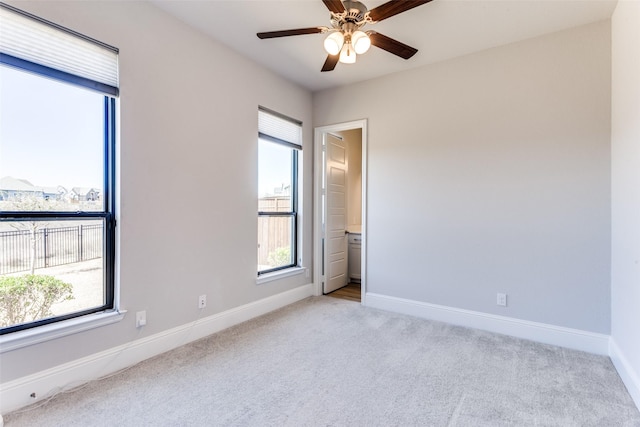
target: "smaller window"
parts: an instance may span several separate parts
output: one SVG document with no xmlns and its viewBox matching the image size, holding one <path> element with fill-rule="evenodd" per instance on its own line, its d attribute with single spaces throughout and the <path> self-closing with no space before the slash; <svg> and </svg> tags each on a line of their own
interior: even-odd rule
<svg viewBox="0 0 640 427">
<path fill-rule="evenodd" d="M 298 172 L 299 152 L 301 148 L 301 123 L 261 108 L 259 112 L 258 165 L 258 275 L 297 266 L 298 252 Z"/>
</svg>

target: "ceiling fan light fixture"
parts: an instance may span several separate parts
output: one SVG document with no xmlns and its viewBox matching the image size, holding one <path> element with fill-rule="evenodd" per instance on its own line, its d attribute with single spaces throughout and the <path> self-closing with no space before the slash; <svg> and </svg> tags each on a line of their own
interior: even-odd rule
<svg viewBox="0 0 640 427">
<path fill-rule="evenodd" d="M 348 64 L 352 64 L 356 62 L 356 53 L 351 43 L 345 43 L 341 50 L 340 55 L 339 61 L 342 63 Z"/>
<path fill-rule="evenodd" d="M 356 54 L 362 54 L 366 53 L 369 49 L 371 45 L 371 41 L 367 33 L 359 30 L 353 33 L 351 37 L 352 44 Z"/>
<path fill-rule="evenodd" d="M 267 39 L 312 34 L 322 34 L 326 36 L 324 40 L 324 48 L 328 54 L 320 72 L 333 71 L 339 62 L 351 64 L 356 62 L 356 57 L 367 52 L 372 45 L 406 60 L 416 54 L 418 50 L 375 31 L 363 30 L 366 25 L 372 25 L 391 17 L 408 11 L 432 1 L 433 0 L 379 0 L 383 2 L 370 10 L 362 3 L 363 0 L 321 0 L 330 13 L 330 26 L 320 26 L 274 31 L 260 32 L 256 34 L 259 39 Z"/>
<path fill-rule="evenodd" d="M 343 47 L 344 43 L 344 35 L 340 32 L 332 32 L 324 41 L 324 47 L 326 51 L 329 55 L 336 55 L 340 53 Z"/>
</svg>

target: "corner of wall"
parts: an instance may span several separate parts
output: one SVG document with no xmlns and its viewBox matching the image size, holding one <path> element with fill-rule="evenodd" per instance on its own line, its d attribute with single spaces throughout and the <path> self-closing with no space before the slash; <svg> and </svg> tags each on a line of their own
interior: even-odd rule
<svg viewBox="0 0 640 427">
<path fill-rule="evenodd" d="M 609 355 L 617 371 L 636 405 L 640 409 L 640 377 L 618 346 L 614 338 L 611 337 L 610 342 Z"/>
<path fill-rule="evenodd" d="M 638 216 L 640 209 L 640 189 L 637 184 L 640 177 L 640 124 L 637 119 L 640 112 L 640 81 L 636 78 L 640 72 L 640 28 L 637 24 L 640 20 L 640 1 L 618 1 L 611 19 L 611 96 L 611 148 L 612 152 L 611 185 L 612 238 L 611 243 L 611 335 L 609 355 L 620 376 L 636 404 L 640 409 L 640 343 L 637 326 L 640 319 L 640 289 L 638 285 L 640 250 L 640 220 Z"/>
</svg>

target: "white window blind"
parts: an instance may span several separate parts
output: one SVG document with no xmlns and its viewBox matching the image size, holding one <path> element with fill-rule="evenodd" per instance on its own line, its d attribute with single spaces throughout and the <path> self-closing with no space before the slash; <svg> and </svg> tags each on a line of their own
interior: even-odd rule
<svg viewBox="0 0 640 427">
<path fill-rule="evenodd" d="M 0 51 L 3 63 L 29 69 L 20 62 L 25 61 L 69 74 L 76 77 L 99 83 L 107 87 L 84 84 L 80 84 L 117 95 L 118 81 L 118 52 L 117 48 L 112 47 L 70 30 L 21 11 L 5 4 L 0 4 Z"/>
<path fill-rule="evenodd" d="M 260 107 L 258 119 L 258 125 L 259 137 L 263 138 L 301 150 L 302 148 L 302 139 L 301 130 L 302 122 L 287 117 L 264 108 Z"/>
</svg>

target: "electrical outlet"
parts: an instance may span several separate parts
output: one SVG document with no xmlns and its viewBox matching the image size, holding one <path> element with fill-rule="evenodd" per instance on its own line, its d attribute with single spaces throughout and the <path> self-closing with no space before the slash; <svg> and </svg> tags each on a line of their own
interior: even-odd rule
<svg viewBox="0 0 640 427">
<path fill-rule="evenodd" d="M 136 328 L 139 328 L 146 325 L 146 311 L 140 311 L 136 313 Z"/>
<path fill-rule="evenodd" d="M 307 269 L 305 269 L 305 274 L 306 278 L 310 278 L 310 271 L 307 267 Z"/>
<path fill-rule="evenodd" d="M 498 293 L 497 296 L 497 305 L 502 306 L 507 306 L 507 294 L 503 293 Z"/>
<path fill-rule="evenodd" d="M 205 308 L 206 306 L 206 295 L 200 295 L 198 301 L 198 308 L 201 309 Z"/>
</svg>

